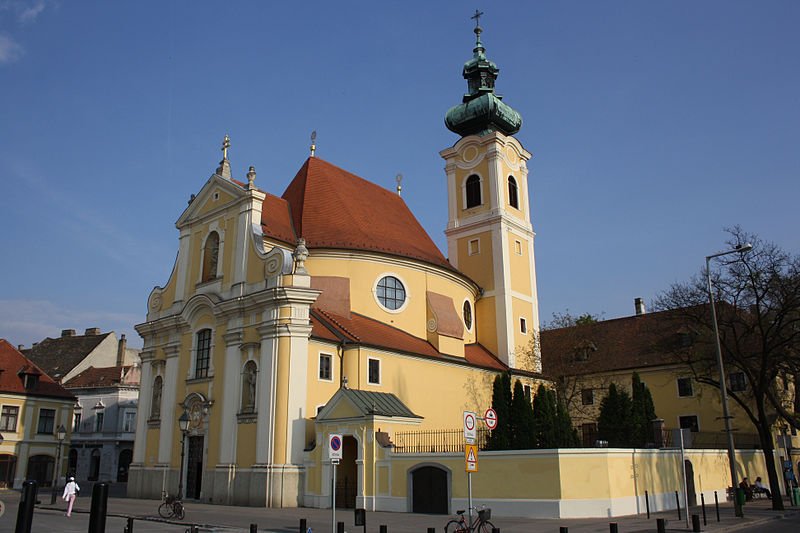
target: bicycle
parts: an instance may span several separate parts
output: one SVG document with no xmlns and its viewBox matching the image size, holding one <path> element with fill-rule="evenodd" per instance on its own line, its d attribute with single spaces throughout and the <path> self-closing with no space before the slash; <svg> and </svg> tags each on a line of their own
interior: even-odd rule
<svg viewBox="0 0 800 533">
<path fill-rule="evenodd" d="M 163 518 L 170 518 L 174 517 L 181 521 L 185 516 L 185 510 L 182 502 L 178 497 L 169 495 L 165 491 L 162 495 L 163 500 L 158 509 L 159 515 Z"/>
<path fill-rule="evenodd" d="M 471 508 L 478 512 L 472 523 L 468 525 L 464 516 L 465 510 L 457 510 L 456 513 L 460 518 L 451 520 L 445 525 L 445 533 L 471 533 L 475 532 L 482 533 L 492 533 L 495 526 L 488 520 L 491 518 L 491 509 L 479 509 Z"/>
</svg>

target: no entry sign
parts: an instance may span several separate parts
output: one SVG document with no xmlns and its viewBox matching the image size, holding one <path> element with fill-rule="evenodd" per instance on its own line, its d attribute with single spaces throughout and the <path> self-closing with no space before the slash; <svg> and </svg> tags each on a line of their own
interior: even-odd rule
<svg viewBox="0 0 800 533">
<path fill-rule="evenodd" d="M 474 444 L 476 439 L 476 414 L 473 412 L 465 411 L 463 413 L 464 431 L 464 435 L 465 441 L 469 444 Z"/>
<path fill-rule="evenodd" d="M 497 414 L 495 410 L 491 408 L 486 410 L 484 416 L 484 420 L 487 427 L 491 430 L 496 429 L 498 421 Z"/>
</svg>

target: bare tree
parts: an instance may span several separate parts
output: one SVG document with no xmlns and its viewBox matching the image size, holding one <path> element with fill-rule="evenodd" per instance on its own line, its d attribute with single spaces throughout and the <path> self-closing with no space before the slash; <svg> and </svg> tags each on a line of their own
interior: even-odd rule
<svg viewBox="0 0 800 533">
<path fill-rule="evenodd" d="M 746 387 L 732 387 L 729 378 L 725 385 L 729 397 L 738 404 L 757 430 L 773 492 L 773 509 L 783 510 L 779 478 L 774 460 L 772 429 L 780 415 L 797 427 L 800 422 L 792 402 L 784 390 L 782 376 L 795 376 L 800 369 L 798 362 L 798 346 L 800 342 L 800 259 L 785 252 L 775 245 L 735 227 L 727 230 L 730 235 L 727 245 L 734 247 L 750 243 L 753 247 L 751 252 L 720 257 L 710 274 L 717 310 L 721 348 L 727 374 L 740 373 L 746 377 Z M 697 382 L 719 387 L 719 383 L 712 318 L 708 302 L 707 278 L 704 271 L 687 282 L 675 284 L 657 298 L 656 304 L 660 309 L 671 310 L 683 331 L 683 339 L 661 348 L 674 350 L 689 365 Z"/>
</svg>

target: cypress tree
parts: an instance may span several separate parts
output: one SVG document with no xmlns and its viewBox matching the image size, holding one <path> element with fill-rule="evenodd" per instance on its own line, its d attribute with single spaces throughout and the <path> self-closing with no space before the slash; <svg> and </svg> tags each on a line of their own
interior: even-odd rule
<svg viewBox="0 0 800 533">
<path fill-rule="evenodd" d="M 558 446 L 556 435 L 556 408 L 552 393 L 542 384 L 540 384 L 536 393 L 533 404 L 534 433 L 535 437 L 535 444 L 537 448 L 554 448 Z"/>
<path fill-rule="evenodd" d="M 533 430 L 532 423 L 533 413 L 530 401 L 529 396 L 525 394 L 523 385 L 518 379 L 514 384 L 511 412 L 511 418 L 512 432 L 510 449 L 529 449 L 533 447 Z"/>
<path fill-rule="evenodd" d="M 497 427 L 491 432 L 490 436 L 487 440 L 487 449 L 492 450 L 506 450 L 510 448 L 512 437 L 511 412 L 512 398 L 510 384 L 510 375 L 505 372 L 495 377 L 493 385 L 492 402 L 492 408 L 496 411 L 498 419 Z"/>
<path fill-rule="evenodd" d="M 638 373 L 634 373 L 632 377 L 632 389 L 633 393 L 632 406 L 633 432 L 633 445 L 639 447 L 645 447 L 649 443 L 653 442 L 652 427 L 652 420 L 656 418 L 656 415 L 651 394 L 649 390 L 644 383 L 642 383 Z"/>
<path fill-rule="evenodd" d="M 568 410 L 564 402 L 557 398 L 553 392 L 549 391 L 555 400 L 556 406 L 556 429 L 557 447 L 562 448 L 578 447 L 579 441 L 577 431 L 573 426 Z"/>
<path fill-rule="evenodd" d="M 598 435 L 601 440 L 607 440 L 609 447 L 632 447 L 633 441 L 632 400 L 626 391 L 617 389 L 616 385 L 612 383 L 609 387 L 608 395 L 602 400 L 598 420 Z"/>
</svg>

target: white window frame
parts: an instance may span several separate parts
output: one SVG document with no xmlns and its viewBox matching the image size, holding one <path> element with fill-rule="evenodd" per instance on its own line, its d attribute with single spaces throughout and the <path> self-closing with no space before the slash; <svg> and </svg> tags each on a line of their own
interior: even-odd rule
<svg viewBox="0 0 800 533">
<path fill-rule="evenodd" d="M 515 254 L 521 256 L 523 255 L 522 246 L 522 242 L 523 241 L 516 239 L 514 240 Z"/>
<path fill-rule="evenodd" d="M 697 424 L 697 429 L 698 427 L 697 433 L 700 433 L 701 430 L 700 417 L 699 415 L 692 413 L 688 414 L 681 414 L 677 415 L 677 425 L 678 429 L 691 429 L 689 428 L 681 428 L 680 422 L 681 418 L 692 417 L 696 418 Z"/>
<path fill-rule="evenodd" d="M 468 256 L 478 255 L 481 253 L 480 238 L 473 239 L 468 239 Z M 475 243 L 475 247 L 473 252 L 473 243 Z"/>
<path fill-rule="evenodd" d="M 403 312 L 407 307 L 411 298 L 411 293 L 409 289 L 409 285 L 404 278 L 395 272 L 384 272 L 377 276 L 373 284 L 372 291 L 373 297 L 380 309 L 388 313 L 395 314 Z M 385 307 L 378 297 L 377 292 L 378 283 L 385 277 L 389 276 L 393 277 L 399 280 L 403 286 L 405 293 L 405 300 L 399 308 L 394 310 Z"/>
<path fill-rule="evenodd" d="M 527 334 L 528 330 L 527 323 L 527 321 L 525 317 L 520 317 L 520 332 L 523 334 Z"/>
<path fill-rule="evenodd" d="M 475 326 L 476 318 L 475 306 L 470 298 L 464 298 L 462 305 L 462 322 L 467 330 L 470 334 Z M 463 315 L 464 304 L 466 304 L 468 303 L 470 307 L 471 319 L 471 323 L 468 328 Z"/>
<path fill-rule="evenodd" d="M 382 385 L 382 366 L 381 359 L 377 357 L 369 356 L 367 357 L 366 374 L 366 380 L 368 385 L 375 385 L 379 386 Z M 378 365 L 378 381 L 376 382 L 370 381 L 370 361 L 376 361 Z"/>
<path fill-rule="evenodd" d="M 691 377 L 677 377 L 676 380 L 676 391 L 678 398 L 691 398 L 695 396 L 695 393 L 693 381 Z M 689 380 L 691 391 L 691 395 L 682 395 L 681 393 L 680 380 Z"/>
<path fill-rule="evenodd" d="M 461 185 L 462 197 L 462 201 L 463 211 L 474 209 L 482 206 L 486 204 L 485 199 L 484 188 L 483 186 L 485 181 L 483 176 L 477 172 L 471 172 L 463 178 Z M 481 193 L 480 203 L 474 206 L 467 207 L 467 194 L 466 190 L 467 184 L 467 180 L 474 175 L 479 178 L 480 193 Z"/>
<path fill-rule="evenodd" d="M 190 359 L 189 371 L 187 375 L 187 380 L 191 381 L 196 379 L 200 380 L 205 379 L 210 379 L 214 377 L 214 359 L 215 341 L 216 333 L 214 328 L 210 326 L 202 325 L 192 329 L 192 341 Z M 205 329 L 211 330 L 209 361 L 207 376 L 203 377 L 196 377 L 197 349 L 198 333 Z"/>
<path fill-rule="evenodd" d="M 17 409 L 15 419 L 14 429 L 0 429 L 0 431 L 11 433 L 17 433 L 19 426 L 20 411 L 20 406 L 16 404 L 2 404 L 0 407 L 0 413 L 2 412 L 2 408 L 8 407 Z"/>
<path fill-rule="evenodd" d="M 318 381 L 325 382 L 334 382 L 335 374 L 333 362 L 333 354 L 325 352 L 319 352 L 317 370 L 317 377 Z M 330 360 L 330 378 L 328 379 L 321 377 L 322 361 L 323 357 L 328 357 Z"/>
<path fill-rule="evenodd" d="M 136 411 L 130 410 L 124 410 L 122 418 L 122 432 L 135 432 L 136 428 Z M 130 418 L 131 422 L 130 428 L 126 429 L 126 423 Z"/>
</svg>

